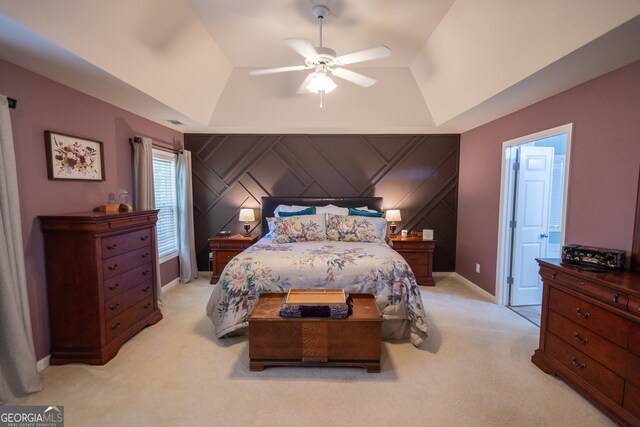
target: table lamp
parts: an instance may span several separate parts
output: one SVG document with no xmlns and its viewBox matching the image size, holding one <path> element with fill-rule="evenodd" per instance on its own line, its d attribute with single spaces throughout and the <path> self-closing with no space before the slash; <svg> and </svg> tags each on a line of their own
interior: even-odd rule
<svg viewBox="0 0 640 427">
<path fill-rule="evenodd" d="M 245 222 L 244 226 L 244 230 L 245 230 L 244 236 L 249 236 L 250 225 L 249 222 L 251 222 L 255 221 L 255 219 L 254 210 L 249 208 L 241 208 L 240 211 L 239 217 L 239 221 Z"/>
<path fill-rule="evenodd" d="M 390 228 L 390 229 L 392 236 L 396 234 L 395 231 L 397 226 L 394 221 L 401 221 L 401 217 L 400 210 L 394 209 L 392 210 L 387 210 L 386 213 L 386 217 L 387 221 L 391 221 Z"/>
</svg>

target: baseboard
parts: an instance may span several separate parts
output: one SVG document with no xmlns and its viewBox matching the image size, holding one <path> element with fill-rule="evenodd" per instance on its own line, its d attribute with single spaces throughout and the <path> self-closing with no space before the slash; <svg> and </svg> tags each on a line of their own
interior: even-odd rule
<svg viewBox="0 0 640 427">
<path fill-rule="evenodd" d="M 38 361 L 37 362 L 37 368 L 38 372 L 40 372 L 50 366 L 50 355 L 47 355 L 42 359 Z"/>
<path fill-rule="evenodd" d="M 495 303 L 497 303 L 496 297 L 469 280 L 464 277 L 458 273 L 454 273 L 456 278 L 468 287 L 472 291 L 488 301 Z"/>
<path fill-rule="evenodd" d="M 457 273 L 453 272 L 433 272 L 431 276 L 435 278 L 440 277 L 455 277 Z"/>
<path fill-rule="evenodd" d="M 162 291 L 163 293 L 171 289 L 177 285 L 180 281 L 179 277 L 177 278 L 176 278 L 162 287 Z"/>
</svg>

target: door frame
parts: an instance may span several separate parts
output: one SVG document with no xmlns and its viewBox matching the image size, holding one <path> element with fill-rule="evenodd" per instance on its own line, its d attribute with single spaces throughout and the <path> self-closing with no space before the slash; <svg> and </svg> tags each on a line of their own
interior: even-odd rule
<svg viewBox="0 0 640 427">
<path fill-rule="evenodd" d="M 509 305 L 509 286 L 506 281 L 509 274 L 512 241 L 509 225 L 510 217 L 509 209 L 513 207 L 514 197 L 514 183 L 515 175 L 513 167 L 515 156 L 511 148 L 538 140 L 566 133 L 567 139 L 563 196 L 561 246 L 564 242 L 566 227 L 566 218 L 569 182 L 571 144 L 573 123 L 570 123 L 502 142 L 502 161 L 500 191 L 500 200 L 498 230 L 498 241 L 496 271 L 496 297 L 498 305 Z"/>
</svg>

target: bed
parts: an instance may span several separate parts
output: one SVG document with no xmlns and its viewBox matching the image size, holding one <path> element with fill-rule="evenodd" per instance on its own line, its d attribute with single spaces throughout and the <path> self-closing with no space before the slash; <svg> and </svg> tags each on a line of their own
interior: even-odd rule
<svg viewBox="0 0 640 427">
<path fill-rule="evenodd" d="M 335 230 L 330 227 L 329 222 L 348 219 L 337 215 L 321 214 L 291 217 L 291 221 L 300 219 L 312 223 L 314 218 L 327 218 L 326 230 L 320 230 L 316 239 L 281 243 L 277 231 L 269 232 L 269 220 L 273 229 L 275 210 L 281 205 L 304 207 L 332 205 L 337 207 L 365 208 L 376 211 L 382 210 L 382 198 L 375 197 L 359 198 L 314 198 L 262 197 L 262 238 L 227 264 L 213 290 L 207 306 L 207 314 L 214 324 L 217 338 L 244 333 L 248 327 L 247 316 L 261 292 L 285 292 L 291 288 L 342 288 L 349 292 L 365 292 L 373 294 L 383 316 L 382 337 L 388 339 L 410 339 L 415 346 L 419 346 L 427 336 L 423 302 L 413 273 L 404 259 L 383 240 L 361 241 L 344 241 L 336 237 Z M 358 217 L 347 217 L 358 222 L 364 219 Z M 377 219 L 369 221 L 378 224 L 385 221 Z"/>
</svg>

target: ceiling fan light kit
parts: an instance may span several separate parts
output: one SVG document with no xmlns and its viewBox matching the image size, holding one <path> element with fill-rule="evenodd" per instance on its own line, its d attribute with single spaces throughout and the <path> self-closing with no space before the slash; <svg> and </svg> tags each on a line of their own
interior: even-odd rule
<svg viewBox="0 0 640 427">
<path fill-rule="evenodd" d="M 305 59 L 305 65 L 291 66 L 261 69 L 249 71 L 250 75 L 255 76 L 285 72 L 313 69 L 296 92 L 303 93 L 311 92 L 320 95 L 320 108 L 323 108 L 323 95 L 334 90 L 337 86 L 327 73 L 330 73 L 334 76 L 363 87 L 371 87 L 377 80 L 341 67 L 342 66 L 382 58 L 390 56 L 391 52 L 387 47 L 382 45 L 340 56 L 336 56 L 336 52 L 332 49 L 322 46 L 322 24 L 324 17 L 329 14 L 329 9 L 324 5 L 315 5 L 312 12 L 319 22 L 319 47 L 314 47 L 309 41 L 301 39 L 285 39 L 284 43 L 299 54 Z"/>
</svg>

